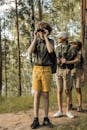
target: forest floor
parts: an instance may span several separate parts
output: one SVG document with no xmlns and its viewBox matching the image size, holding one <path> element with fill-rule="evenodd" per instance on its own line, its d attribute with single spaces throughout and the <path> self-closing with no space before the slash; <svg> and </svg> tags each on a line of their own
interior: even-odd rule
<svg viewBox="0 0 87 130">
<path fill-rule="evenodd" d="M 38 130 L 86 130 L 87 128 L 87 104 L 84 104 L 83 108 L 84 108 L 83 112 L 78 112 L 75 110 L 72 111 L 72 112 L 75 116 L 75 118 L 71 119 L 69 119 L 69 118 L 65 116 L 58 118 L 54 118 L 53 115 L 56 111 L 58 109 L 50 110 L 49 113 L 49 117 L 52 122 L 54 125 L 54 127 L 52 128 L 42 127 L 42 126 L 37 129 Z M 33 118 L 33 109 L 28 110 L 30 111 L 23 111 L 16 113 L 6 113 L 0 114 L 0 130 L 31 130 L 31 127 L 30 126 L 32 122 Z M 41 108 L 39 112 L 40 118 L 40 124 L 42 123 L 43 119 L 44 113 L 42 109 Z M 64 109 L 65 111 L 65 108 Z"/>
</svg>

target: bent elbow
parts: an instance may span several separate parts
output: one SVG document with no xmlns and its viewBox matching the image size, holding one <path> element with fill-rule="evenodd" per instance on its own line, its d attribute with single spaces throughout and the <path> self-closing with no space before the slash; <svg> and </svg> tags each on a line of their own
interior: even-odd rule
<svg viewBox="0 0 87 130">
<path fill-rule="evenodd" d="M 49 51 L 49 53 L 53 53 L 54 51 L 54 47 L 51 47 Z"/>
<path fill-rule="evenodd" d="M 32 51 L 30 50 L 27 51 L 29 52 L 27 53 L 32 54 Z"/>
<path fill-rule="evenodd" d="M 29 54 L 31 55 L 33 53 L 33 49 L 29 48 L 28 51 Z"/>
<path fill-rule="evenodd" d="M 50 48 L 49 53 L 53 53 L 53 51 L 55 50 L 51 49 Z"/>
</svg>

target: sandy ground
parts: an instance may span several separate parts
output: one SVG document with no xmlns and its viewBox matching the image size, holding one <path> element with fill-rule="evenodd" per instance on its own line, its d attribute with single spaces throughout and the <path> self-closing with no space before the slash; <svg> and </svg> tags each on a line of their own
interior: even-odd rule
<svg viewBox="0 0 87 130">
<path fill-rule="evenodd" d="M 0 114 L 0 130 L 31 130 L 30 126 L 32 122 L 33 118 L 33 111 L 32 109 L 28 111 L 24 111 L 16 113 L 10 113 Z M 84 105 L 84 111 L 80 113 L 75 110 L 72 111 L 75 116 L 75 118 L 73 119 L 69 119 L 69 118 L 65 116 L 58 118 L 54 118 L 53 115 L 55 111 L 56 113 L 56 109 L 54 112 L 54 110 L 50 110 L 49 115 L 50 120 L 51 120 L 54 125 L 54 128 L 41 127 L 37 129 L 44 130 L 67 130 L 65 129 L 71 130 L 75 130 L 77 126 L 78 127 L 81 127 L 81 130 L 84 128 L 82 127 L 84 123 L 85 123 L 85 127 L 86 127 L 84 130 L 86 130 L 87 128 L 87 122 L 86 124 L 87 120 L 87 105 Z M 39 113 L 40 115 L 40 124 L 42 123 L 44 115 L 44 113 L 42 109 L 41 108 Z M 84 120 L 85 122 L 83 122 Z"/>
</svg>

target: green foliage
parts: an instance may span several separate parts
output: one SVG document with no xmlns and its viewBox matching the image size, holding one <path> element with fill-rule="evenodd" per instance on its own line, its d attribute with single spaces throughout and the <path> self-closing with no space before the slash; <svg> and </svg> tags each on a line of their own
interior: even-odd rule
<svg viewBox="0 0 87 130">
<path fill-rule="evenodd" d="M 16 112 L 24 110 L 28 110 L 33 107 L 33 99 L 32 95 L 28 95 L 30 96 L 17 97 L 13 98 L 13 97 L 8 98 L 4 97 L 0 97 L 0 113 L 3 113 L 8 112 L 6 113 L 11 112 Z"/>
<path fill-rule="evenodd" d="M 50 93 L 50 108 L 53 109 L 57 109 L 58 108 L 57 95 L 57 89 L 56 89 Z M 82 98 L 83 106 L 86 102 L 87 104 L 87 84 L 85 84 L 82 88 Z M 72 97 L 73 103 L 74 105 L 78 105 L 77 94 L 76 89 L 75 91 L 75 87 L 72 91 Z M 63 90 L 63 103 L 66 104 L 66 96 Z"/>
</svg>

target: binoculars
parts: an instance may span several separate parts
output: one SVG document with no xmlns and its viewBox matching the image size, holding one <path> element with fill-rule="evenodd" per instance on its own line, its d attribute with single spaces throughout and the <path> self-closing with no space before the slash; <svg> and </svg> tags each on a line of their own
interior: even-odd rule
<svg viewBox="0 0 87 130">
<path fill-rule="evenodd" d="M 45 32 L 45 30 L 43 29 L 37 29 L 37 32 Z"/>
</svg>

